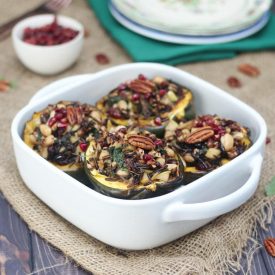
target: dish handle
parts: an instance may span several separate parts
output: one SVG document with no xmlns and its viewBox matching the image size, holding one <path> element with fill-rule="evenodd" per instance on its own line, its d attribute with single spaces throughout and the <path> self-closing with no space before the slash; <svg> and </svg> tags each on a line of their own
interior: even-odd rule
<svg viewBox="0 0 275 275">
<path fill-rule="evenodd" d="M 188 220 L 197 220 L 214 218 L 221 215 L 231 211 L 237 208 L 247 201 L 254 193 L 257 187 L 259 181 L 261 169 L 263 158 L 260 153 L 254 157 L 249 166 L 250 175 L 247 181 L 243 184 L 241 188 L 226 196 L 221 198 L 206 202 L 185 204 L 179 201 L 171 204 L 164 210 L 163 217 L 164 222 L 174 222 Z"/>
</svg>

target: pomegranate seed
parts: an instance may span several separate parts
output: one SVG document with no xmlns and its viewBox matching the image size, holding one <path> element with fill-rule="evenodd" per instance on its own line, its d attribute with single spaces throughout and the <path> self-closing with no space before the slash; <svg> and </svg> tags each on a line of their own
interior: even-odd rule
<svg viewBox="0 0 275 275">
<path fill-rule="evenodd" d="M 143 158 L 145 162 L 147 162 L 153 160 L 153 156 L 149 154 L 144 154 Z"/>
<path fill-rule="evenodd" d="M 49 119 L 48 124 L 51 128 L 56 122 L 57 121 L 55 117 L 53 117 Z"/>
<path fill-rule="evenodd" d="M 154 144 L 157 146 L 161 146 L 163 143 L 161 139 L 156 139 L 158 140 L 155 140 Z"/>
<path fill-rule="evenodd" d="M 59 108 L 61 109 L 56 109 L 55 111 L 56 113 L 60 113 L 64 115 L 68 114 L 67 113 L 67 110 L 64 108 Z"/>
<path fill-rule="evenodd" d="M 220 140 L 220 136 L 221 135 L 217 134 L 213 136 L 213 140 L 215 141 L 219 141 Z"/>
<path fill-rule="evenodd" d="M 162 98 L 167 92 L 167 91 L 163 89 L 161 89 L 159 90 L 159 94 Z"/>
<path fill-rule="evenodd" d="M 109 111 L 108 111 L 111 117 L 118 119 L 122 118 L 122 116 L 119 110 L 120 109 L 114 108 L 110 108 Z"/>
<path fill-rule="evenodd" d="M 203 127 L 203 122 L 199 121 L 197 123 L 196 121 L 195 127 Z"/>
<path fill-rule="evenodd" d="M 139 80 L 147 80 L 147 79 L 143 74 L 139 74 L 138 77 Z"/>
<path fill-rule="evenodd" d="M 153 94 L 150 93 L 148 93 L 144 95 L 144 98 L 148 100 L 151 96 Z"/>
<path fill-rule="evenodd" d="M 88 144 L 83 142 L 79 144 L 80 149 L 84 152 L 87 150 L 88 146 Z"/>
<path fill-rule="evenodd" d="M 55 117 L 57 121 L 61 120 L 64 116 L 62 113 L 56 113 L 54 117 Z"/>
<path fill-rule="evenodd" d="M 96 54 L 95 58 L 98 63 L 102 65 L 105 65 L 110 63 L 110 60 L 107 55 L 100 53 L 98 54 Z"/>
<path fill-rule="evenodd" d="M 139 101 L 140 97 L 140 95 L 136 93 L 134 95 L 133 93 L 132 100 L 132 101 L 136 101 L 135 102 Z"/>
<path fill-rule="evenodd" d="M 271 139 L 272 138 L 268 137 L 266 139 L 266 144 L 267 144 L 271 143 Z"/>
<path fill-rule="evenodd" d="M 160 117 L 156 117 L 154 121 L 155 124 L 159 126 L 162 124 L 161 118 Z"/>
<path fill-rule="evenodd" d="M 67 123 L 68 121 L 66 117 L 64 118 L 63 118 L 59 121 L 62 123 Z"/>
<path fill-rule="evenodd" d="M 118 90 L 121 91 L 126 89 L 127 87 L 128 86 L 124 83 L 122 83 L 118 86 Z"/>
<path fill-rule="evenodd" d="M 239 79 L 235 77 L 231 76 L 233 77 L 229 77 L 227 80 L 228 85 L 233 88 L 238 88 L 242 86 L 242 85 Z"/>
</svg>

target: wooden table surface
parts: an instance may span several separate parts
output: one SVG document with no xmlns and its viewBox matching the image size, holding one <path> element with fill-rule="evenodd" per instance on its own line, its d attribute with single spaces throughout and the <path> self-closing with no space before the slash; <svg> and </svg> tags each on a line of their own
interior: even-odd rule
<svg viewBox="0 0 275 275">
<path fill-rule="evenodd" d="M 22 219 L 14 211 L 1 193 L 0 194 L 0 275 L 23 275 L 27 274 L 46 275 L 86 275 L 91 274 L 78 267 L 72 262 L 71 262 L 59 251 L 48 244 L 35 233 L 30 230 Z M 251 275 L 275 275 L 275 259 L 268 255 L 264 248 L 260 247 L 254 255 L 252 266 Z M 258 228 L 258 241 L 261 246 L 264 239 L 271 236 L 275 238 L 275 205 L 272 222 L 268 227 L 268 231 Z M 244 270 L 246 261 L 244 256 L 243 261 Z M 240 271 L 235 274 L 240 275 L 244 273 Z M 273 13 L 275 10 L 275 5 L 273 2 Z"/>
</svg>

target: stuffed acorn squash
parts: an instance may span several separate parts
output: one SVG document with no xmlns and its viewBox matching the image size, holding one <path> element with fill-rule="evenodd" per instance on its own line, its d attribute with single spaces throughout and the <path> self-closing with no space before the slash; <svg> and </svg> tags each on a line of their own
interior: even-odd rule
<svg viewBox="0 0 275 275">
<path fill-rule="evenodd" d="M 66 172 L 76 171 L 83 167 L 81 159 L 81 154 L 86 151 L 90 137 L 99 138 L 101 131 L 101 126 L 104 120 L 102 113 L 93 106 L 86 104 L 81 104 L 78 102 L 62 101 L 56 104 L 48 105 L 44 110 L 34 113 L 31 119 L 26 124 L 23 135 L 24 142 L 43 157 L 60 169 Z"/>
<path fill-rule="evenodd" d="M 192 181 L 219 167 L 243 153 L 246 150 L 252 145 L 248 128 L 242 126 L 237 122 L 230 120 L 221 118 L 216 115 L 202 115 L 191 121 L 183 123 L 177 123 L 171 120 L 166 128 L 165 137 L 168 142 L 175 148 L 183 160 L 184 162 L 184 183 L 186 184 Z"/>
<path fill-rule="evenodd" d="M 85 170 L 91 182 L 96 190 L 106 195 L 118 198 L 131 199 L 140 199 L 157 196 L 171 191 L 182 184 L 182 173 L 183 169 L 182 164 L 178 156 L 163 140 L 159 139 L 153 134 L 147 131 L 136 129 L 128 130 L 123 126 L 118 126 L 114 131 L 103 134 L 102 138 L 91 140 L 85 155 Z"/>
<path fill-rule="evenodd" d="M 158 76 L 150 80 L 143 75 L 139 75 L 138 78 L 124 83 L 113 90 L 106 96 L 99 100 L 96 105 L 98 109 L 107 114 L 112 123 L 116 125 L 122 125 L 127 126 L 135 124 L 137 126 L 145 129 L 155 134 L 159 137 L 163 137 L 165 125 L 172 119 L 177 121 L 181 120 L 189 120 L 195 117 L 192 101 L 192 94 L 190 90 L 182 86 L 171 81 Z"/>
</svg>

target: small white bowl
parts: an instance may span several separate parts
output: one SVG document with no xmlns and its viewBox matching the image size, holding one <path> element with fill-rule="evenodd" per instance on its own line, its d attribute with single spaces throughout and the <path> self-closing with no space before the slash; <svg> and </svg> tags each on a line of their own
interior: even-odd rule
<svg viewBox="0 0 275 275">
<path fill-rule="evenodd" d="M 83 37 L 84 29 L 81 23 L 69 17 L 58 15 L 58 23 L 63 26 L 71 28 L 79 31 L 78 35 L 70 41 L 63 44 L 50 46 L 40 46 L 27 43 L 22 40 L 24 29 L 28 27 L 34 28 L 35 27 L 40 27 L 51 23 L 54 19 L 54 15 L 48 14 L 44 15 L 39 15 L 28 18 L 21 21 L 15 25 L 12 31 L 12 35 L 13 45 L 16 53 L 21 62 L 29 69 L 37 73 L 47 75 L 56 74 L 61 72 L 71 66 L 76 61 L 80 54 L 83 43 Z"/>
</svg>

